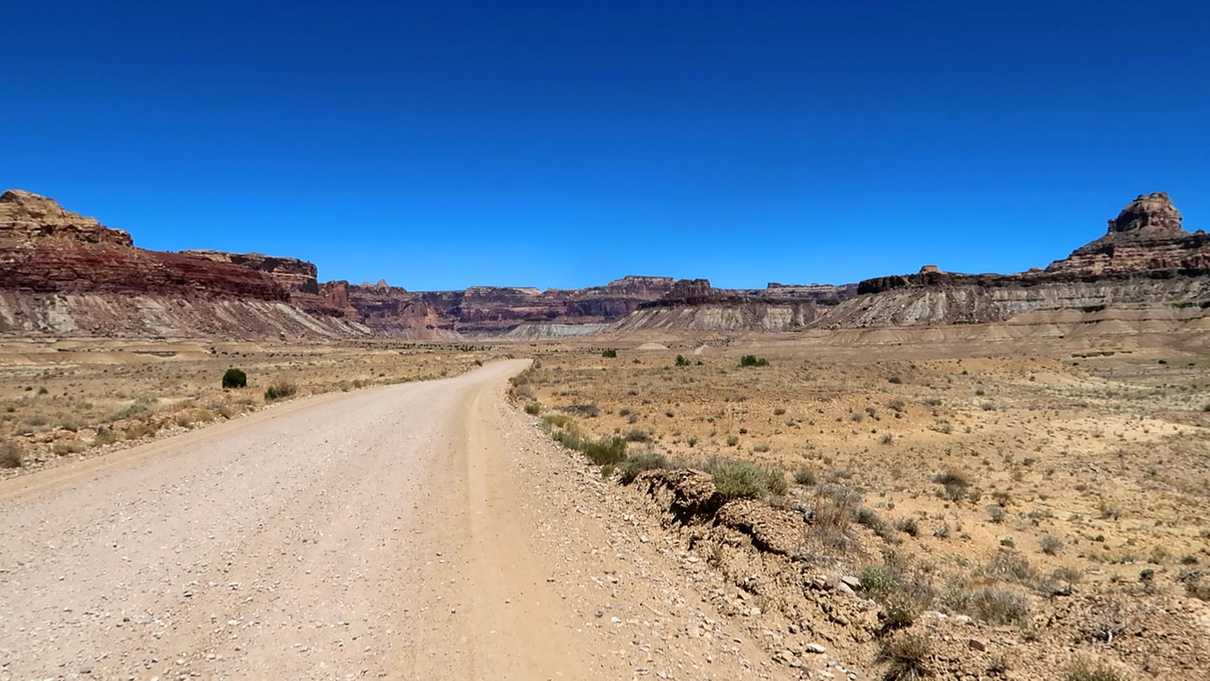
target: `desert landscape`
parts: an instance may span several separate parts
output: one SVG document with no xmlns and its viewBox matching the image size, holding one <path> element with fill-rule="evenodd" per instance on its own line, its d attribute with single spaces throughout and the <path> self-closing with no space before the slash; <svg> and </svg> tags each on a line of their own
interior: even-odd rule
<svg viewBox="0 0 1210 681">
<path fill-rule="evenodd" d="M 0 678 L 230 678 L 259 673 L 320 679 L 329 669 L 396 678 L 472 678 L 496 668 L 507 678 L 830 679 L 1203 679 L 1210 661 L 1210 236 L 1189 231 L 1166 193 L 1141 194 L 1110 221 L 1105 235 L 1050 266 L 1013 275 L 953 275 L 936 267 L 852 284 L 770 285 L 764 290 L 715 289 L 706 281 L 640 275 L 577 291 L 476 287 L 464 291 L 414 292 L 390 285 L 319 281 L 316 265 L 283 256 L 138 249 L 130 236 L 27 191 L 0 196 L 0 505 L 4 520 Z M 307 566 L 302 573 L 270 569 L 273 554 Z"/>
</svg>

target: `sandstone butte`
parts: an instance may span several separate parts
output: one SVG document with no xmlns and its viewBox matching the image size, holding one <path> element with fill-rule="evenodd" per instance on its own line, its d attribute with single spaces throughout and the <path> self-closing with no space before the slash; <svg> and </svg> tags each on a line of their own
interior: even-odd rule
<svg viewBox="0 0 1210 681">
<path fill-rule="evenodd" d="M 1122 304 L 1172 306 L 1204 314 L 1210 300 L 1210 235 L 1184 230 L 1182 216 L 1165 193 L 1140 194 L 1109 222 L 1106 234 L 1046 267 L 1016 274 L 956 274 L 928 264 L 915 274 L 886 276 L 846 285 L 770 283 L 765 289 L 714 289 L 706 279 L 676 280 L 669 277 L 627 276 L 602 286 L 568 290 L 486 286 L 447 291 L 415 292 L 384 283 L 354 284 L 344 281 L 319 282 L 316 265 L 296 258 L 205 250 L 163 252 L 137 248 L 130 234 L 64 208 L 52 199 L 19 189 L 0 194 L 0 334 L 134 336 L 351 337 L 381 335 L 428 339 L 511 334 L 526 328 L 550 328 L 554 334 L 594 331 L 621 333 L 645 330 L 764 331 L 999 322 L 1027 312 L 1073 307 L 1085 310 Z"/>
</svg>

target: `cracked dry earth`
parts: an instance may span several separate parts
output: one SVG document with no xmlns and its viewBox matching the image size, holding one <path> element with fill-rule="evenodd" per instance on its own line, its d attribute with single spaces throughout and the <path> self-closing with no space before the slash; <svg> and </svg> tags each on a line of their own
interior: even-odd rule
<svg viewBox="0 0 1210 681">
<path fill-rule="evenodd" d="M 526 367 L 526 359 L 494 363 L 456 378 L 308 398 L 160 442 L 0 482 L 0 679 L 357 679 L 777 679 L 785 674 L 749 635 L 713 611 L 693 570 L 618 514 L 587 467 L 556 447 L 503 399 L 508 378 Z"/>
</svg>

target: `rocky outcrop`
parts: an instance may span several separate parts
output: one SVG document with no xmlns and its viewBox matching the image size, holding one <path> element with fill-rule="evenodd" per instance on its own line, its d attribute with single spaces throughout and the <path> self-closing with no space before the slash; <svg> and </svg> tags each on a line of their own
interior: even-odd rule
<svg viewBox="0 0 1210 681">
<path fill-rule="evenodd" d="M 319 294 L 319 286 L 317 278 L 317 267 L 312 263 L 295 258 L 268 256 L 256 253 L 233 253 L 211 250 L 194 249 L 182 251 L 182 254 L 203 258 L 217 262 L 231 263 L 249 269 L 264 273 L 286 290 L 293 293 Z"/>
<path fill-rule="evenodd" d="M 12 189 L 0 197 L 0 333 L 51 333 L 161 335 L 288 335 L 338 337 L 356 333 L 413 338 L 447 338 L 466 334 L 536 339 L 595 333 L 624 334 L 646 331 L 782 332 L 848 328 L 903 327 L 998 322 L 1060 310 L 1100 316 L 1106 308 L 1129 307 L 1136 322 L 1157 309 L 1155 319 L 1186 321 L 1210 308 L 1210 234 L 1184 231 L 1182 217 L 1165 193 L 1140 195 L 1109 222 L 1107 234 L 1046 267 L 1012 275 L 951 273 L 929 264 L 913 274 L 878 277 L 853 285 L 771 283 L 764 289 L 717 289 L 708 280 L 630 275 L 601 286 L 576 289 L 477 286 L 458 291 L 413 292 L 386 284 L 319 283 L 316 265 L 296 258 L 199 250 L 168 253 L 136 248 L 129 234 L 63 208 L 50 198 Z"/>
<path fill-rule="evenodd" d="M 89 244 L 105 244 L 126 247 L 134 246 L 129 234 L 122 230 L 104 227 L 96 219 L 65 210 L 51 198 L 16 189 L 5 191 L 0 197 L 0 242 L 27 243 L 43 239 L 50 239 Z"/>
<path fill-rule="evenodd" d="M 641 276 L 627 276 L 602 286 L 577 289 L 554 289 L 542 290 L 530 287 L 500 287 L 474 286 L 461 291 L 437 291 L 418 294 L 440 317 L 451 321 L 453 330 L 466 335 L 505 335 L 521 327 L 532 329 L 548 328 L 566 331 L 567 325 L 602 324 L 625 317 L 644 303 L 660 299 L 672 289 L 674 279 L 667 277 Z M 544 327 L 535 325 L 556 325 Z"/>
<path fill-rule="evenodd" d="M 1107 233 L 1102 237 L 1074 251 L 1068 258 L 1052 263 L 1046 270 L 1047 274 L 1076 276 L 1084 278 L 1099 277 L 1142 276 L 1161 277 L 1198 275 L 1210 272 L 1210 236 L 1203 231 L 1190 234 L 1182 227 L 1183 218 L 1166 193 L 1159 192 L 1139 196 L 1108 223 Z"/>
<path fill-rule="evenodd" d="M 342 296 L 347 299 L 347 309 L 351 310 L 352 316 L 379 334 L 397 337 L 427 339 L 449 338 L 456 336 L 454 321 L 443 317 L 419 295 L 381 281 L 376 284 L 351 285 L 346 282 L 331 282 L 324 284 L 325 291 L 337 301 Z"/>
<path fill-rule="evenodd" d="M 366 332 L 355 324 L 322 319 L 291 303 L 291 289 L 269 272 L 240 264 L 237 257 L 159 252 L 135 247 L 128 233 L 103 226 L 96 220 L 67 211 L 51 198 L 13 189 L 0 197 L 0 333 L 159 336 L 223 335 L 228 337 L 299 336 L 335 337 Z"/>
<path fill-rule="evenodd" d="M 615 324 L 610 330 L 627 333 L 646 330 L 755 332 L 854 328 L 905 327 L 1002 322 L 1030 314 L 1034 320 L 1045 319 L 1049 313 L 1076 313 L 1104 321 L 1106 308 L 1124 309 L 1133 324 L 1149 318 L 1166 322 L 1205 315 L 1210 306 L 1210 234 L 1184 231 L 1181 215 L 1165 193 L 1141 194 L 1109 222 L 1107 234 L 1047 267 L 1010 275 L 950 273 L 930 263 L 913 274 L 882 276 L 844 287 L 770 285 L 764 292 L 712 289 L 706 280 L 677 281 L 669 295 Z M 1077 323 L 1066 314 L 1066 323 Z"/>
<path fill-rule="evenodd" d="M 1139 195 L 1108 223 L 1107 234 L 1045 268 L 1009 275 L 986 274 L 970 275 L 941 272 L 936 266 L 926 266 L 917 274 L 873 278 L 860 283 L 857 291 L 863 295 L 833 310 L 816 325 L 828 328 L 952 324 L 1006 321 L 1021 314 L 1061 310 L 1099 312 L 1107 307 L 1166 308 L 1201 311 L 1210 306 L 1210 236 L 1203 232 L 1189 233 L 1182 227 L 1182 217 L 1165 192 Z M 1161 310 L 1160 316 L 1167 319 L 1171 314 Z"/>
<path fill-rule="evenodd" d="M 856 295 L 856 285 L 792 284 L 771 283 L 764 289 L 721 289 L 712 287 L 708 279 L 677 280 L 667 295 L 658 300 L 642 303 L 634 313 L 612 325 L 607 331 L 614 335 L 646 331 L 674 332 L 678 330 L 732 332 L 784 332 L 804 329 L 826 313 L 826 308 Z"/>
</svg>

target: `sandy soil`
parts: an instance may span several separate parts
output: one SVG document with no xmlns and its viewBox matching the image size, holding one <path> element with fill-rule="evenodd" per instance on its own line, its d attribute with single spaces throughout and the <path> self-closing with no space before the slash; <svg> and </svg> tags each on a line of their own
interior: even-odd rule
<svg viewBox="0 0 1210 681">
<path fill-rule="evenodd" d="M 1085 678 L 1064 672 L 1081 657 L 1119 667 L 1124 678 L 1203 679 L 1210 664 L 1210 358 L 1203 339 L 1084 338 L 968 343 L 939 337 L 938 343 L 824 346 L 810 339 L 730 338 L 670 342 L 664 352 L 624 343 L 602 347 L 538 348 L 539 364 L 513 390 L 519 404 L 543 418 L 554 435 L 573 431 L 579 438 L 624 438 L 627 454 L 663 455 L 664 466 L 709 470 L 712 461 L 751 463 L 781 481 L 752 491 L 757 500 L 730 502 L 721 512 L 687 519 L 669 507 L 661 484 L 625 485 L 612 473 L 616 495 L 650 498 L 664 528 L 766 607 L 747 626 L 766 643 L 768 653 L 806 665 L 823 657 L 797 654 L 812 641 L 828 643 L 829 653 L 870 680 L 895 672 L 895 658 L 886 652 L 900 633 L 922 633 L 932 645 L 919 668 L 941 678 Z M 856 598 L 818 595 L 840 575 L 864 578 Z M 830 527 L 819 521 L 839 500 L 848 508 Z M 856 614 L 836 627 L 834 609 L 852 605 Z M 755 539 L 763 533 L 786 538 L 771 549 Z M 739 366 L 744 354 L 767 360 L 766 366 Z"/>
<path fill-rule="evenodd" d="M 4 480 L 0 489 L 0 678 L 131 678 L 670 679 L 784 678 L 749 635 L 713 610 L 661 544 L 638 539 L 632 526 L 613 523 L 616 512 L 600 476 L 553 445 L 502 399 L 506 378 L 525 367 L 524 359 L 490 364 L 460 377 L 305 398 L 222 424 L 134 448 Z"/>
<path fill-rule="evenodd" d="M 359 343 L 278 343 L 94 339 L 26 340 L 0 340 L 0 478 L 92 456 L 256 411 L 270 402 L 265 393 L 270 386 L 289 386 L 295 391 L 292 397 L 336 391 L 347 392 L 374 386 L 458 375 L 482 362 L 501 356 L 488 345 L 469 343 L 416 343 L 381 340 Z M 245 371 L 247 387 L 224 391 L 220 379 L 229 367 Z M 4 453 L 10 449 L 19 455 L 22 470 L 13 470 Z"/>
</svg>

